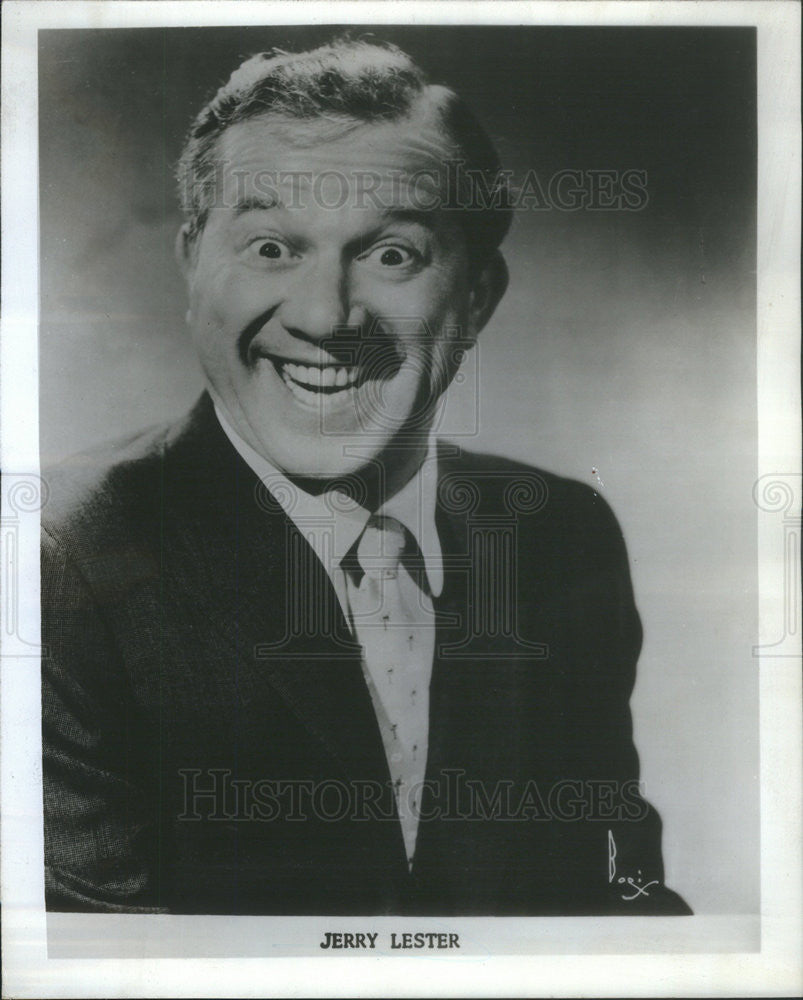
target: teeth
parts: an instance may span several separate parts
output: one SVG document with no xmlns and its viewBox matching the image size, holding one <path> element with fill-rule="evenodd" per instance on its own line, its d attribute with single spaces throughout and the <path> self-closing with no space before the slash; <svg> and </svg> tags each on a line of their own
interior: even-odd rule
<svg viewBox="0 0 803 1000">
<path fill-rule="evenodd" d="M 349 367 L 327 366 L 322 368 L 302 365 L 290 362 L 282 362 L 281 370 L 286 382 L 288 376 L 294 383 L 298 383 L 302 386 L 310 386 L 318 388 L 327 387 L 345 387 L 353 385 L 359 377 L 359 369 L 355 367 Z"/>
<path fill-rule="evenodd" d="M 310 388 L 302 384 L 289 374 L 288 370 L 282 370 L 281 375 L 282 379 L 288 388 L 296 398 L 305 403 L 317 407 L 327 404 L 327 399 L 332 400 L 336 397 L 342 399 L 356 391 L 353 380 L 349 385 L 343 385 L 343 391 L 329 394 L 325 394 L 318 390 Z M 293 366 L 297 368 L 304 366 Z"/>
<path fill-rule="evenodd" d="M 292 378 L 299 382 L 312 385 L 318 385 L 319 383 L 316 376 L 319 369 L 315 369 L 293 363 L 287 362 L 283 366 L 284 371 Z"/>
<path fill-rule="evenodd" d="M 296 398 L 310 405 L 320 405 L 321 394 L 305 388 L 293 379 L 285 372 L 282 376 L 285 383 Z"/>
</svg>

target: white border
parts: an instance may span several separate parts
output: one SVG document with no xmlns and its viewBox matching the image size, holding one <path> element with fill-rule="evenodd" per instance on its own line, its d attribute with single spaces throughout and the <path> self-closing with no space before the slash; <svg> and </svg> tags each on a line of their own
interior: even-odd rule
<svg viewBox="0 0 803 1000">
<path fill-rule="evenodd" d="M 3 627 L 2 685 L 3 920 L 4 994 L 16 997 L 204 996 L 531 995 L 798 995 L 803 989 L 801 962 L 801 682 L 799 658 L 765 657 L 760 664 L 761 729 L 762 951 L 733 954 L 552 955 L 431 958 L 424 966 L 419 958 L 215 959 L 47 960 L 42 887 L 40 724 L 37 660 L 12 644 Z M 799 402 L 800 92 L 800 10 L 796 2 L 441 2 L 327 3 L 302 0 L 293 3 L 233 2 L 7 2 L 3 5 L 2 124 L 3 266 L 2 291 L 2 467 L 9 487 L 17 474 L 38 470 L 37 247 L 36 30 L 47 27 L 110 27 L 316 23 L 503 24 L 758 25 L 759 98 L 758 362 L 759 476 L 795 473 L 800 469 Z M 781 632 L 777 515 L 759 516 L 761 636 L 769 638 Z M 38 586 L 38 516 L 35 511 L 10 526 L 7 503 L 3 508 L 5 546 L 13 533 L 22 594 L 34 595 Z M 19 633 L 36 644 L 39 628 L 36 600 L 19 603 Z"/>
</svg>

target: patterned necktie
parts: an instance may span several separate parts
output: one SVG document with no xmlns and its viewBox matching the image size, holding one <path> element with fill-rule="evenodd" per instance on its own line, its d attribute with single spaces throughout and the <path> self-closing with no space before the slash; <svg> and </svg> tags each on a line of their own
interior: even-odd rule
<svg viewBox="0 0 803 1000">
<path fill-rule="evenodd" d="M 427 758 L 429 727 L 429 690 L 435 639 L 435 616 L 420 557 L 416 561 L 417 546 L 402 524 L 393 517 L 372 515 L 357 543 L 356 558 L 360 568 L 354 573 L 346 573 L 350 608 L 354 628 L 363 653 L 363 668 L 376 713 L 393 784 L 408 862 L 412 866 L 418 828 L 419 811 Z"/>
</svg>

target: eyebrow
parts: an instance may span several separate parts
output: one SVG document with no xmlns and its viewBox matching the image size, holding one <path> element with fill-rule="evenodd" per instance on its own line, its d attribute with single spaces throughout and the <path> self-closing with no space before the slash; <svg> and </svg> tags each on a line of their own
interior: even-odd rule
<svg viewBox="0 0 803 1000">
<path fill-rule="evenodd" d="M 250 211 L 264 211 L 272 209 L 284 207 L 278 196 L 258 195 L 252 195 L 238 200 L 234 206 L 234 213 L 236 218 Z"/>
</svg>

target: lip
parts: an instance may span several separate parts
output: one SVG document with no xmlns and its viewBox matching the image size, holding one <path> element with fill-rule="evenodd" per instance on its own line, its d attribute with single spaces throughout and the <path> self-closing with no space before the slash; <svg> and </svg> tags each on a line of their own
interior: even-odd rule
<svg viewBox="0 0 803 1000">
<path fill-rule="evenodd" d="M 307 413 L 321 415 L 326 412 L 332 416 L 352 411 L 366 415 L 374 412 L 378 406 L 383 409 L 381 401 L 385 391 L 378 386 L 391 382 L 404 368 L 406 357 L 395 351 L 391 360 L 386 350 L 373 357 L 369 355 L 361 364 L 346 366 L 339 364 L 311 364 L 292 360 L 261 349 L 257 356 L 257 361 L 268 363 L 276 378 L 280 381 L 295 405 Z"/>
<path fill-rule="evenodd" d="M 346 361 L 336 358 L 321 359 L 320 352 L 315 359 L 296 358 L 278 354 L 263 349 L 255 352 L 256 359 L 269 361 L 280 376 L 286 371 L 297 380 L 317 388 L 345 387 L 353 384 L 360 385 L 368 381 L 388 381 L 396 375 L 406 361 L 406 351 L 399 350 L 399 346 L 386 343 L 365 344 L 356 357 L 352 356 Z"/>
<path fill-rule="evenodd" d="M 354 373 L 354 366 L 314 363 L 299 361 L 261 351 L 257 356 L 257 360 L 269 364 L 276 377 L 280 381 L 295 404 L 305 411 L 319 413 L 324 409 L 331 412 L 355 406 L 357 390 L 363 381 L 360 373 Z M 350 373 L 345 375 L 346 367 L 351 367 Z M 337 380 L 343 384 L 336 385 Z"/>
<path fill-rule="evenodd" d="M 289 364 L 313 368 L 339 367 L 343 364 L 336 359 L 321 360 L 319 355 L 314 359 L 299 358 L 280 355 L 264 350 L 259 350 L 255 352 L 256 359 L 268 360 L 275 364 Z"/>
<path fill-rule="evenodd" d="M 287 375 L 295 381 L 313 388 L 322 390 L 325 395 L 328 390 L 349 387 L 359 380 L 363 370 L 363 365 L 346 364 L 336 361 L 326 363 L 297 360 L 261 351 L 259 358 L 270 362 L 281 377 Z"/>
</svg>

